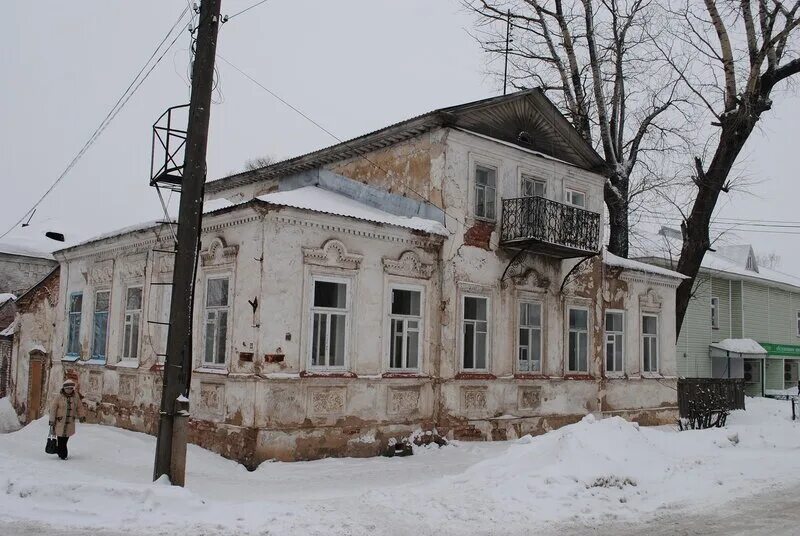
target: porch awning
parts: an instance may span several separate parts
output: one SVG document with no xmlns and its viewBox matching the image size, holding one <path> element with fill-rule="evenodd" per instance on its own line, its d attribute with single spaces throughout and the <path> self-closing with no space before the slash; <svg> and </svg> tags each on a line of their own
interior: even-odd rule
<svg viewBox="0 0 800 536">
<path fill-rule="evenodd" d="M 759 343 L 752 339 L 746 338 L 742 339 L 725 339 L 719 342 L 711 343 L 710 350 L 712 357 L 738 357 L 761 358 L 766 357 L 767 352 Z"/>
</svg>

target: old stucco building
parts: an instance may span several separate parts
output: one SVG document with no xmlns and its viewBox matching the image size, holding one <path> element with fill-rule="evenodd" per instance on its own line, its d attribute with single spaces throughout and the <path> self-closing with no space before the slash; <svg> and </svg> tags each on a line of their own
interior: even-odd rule
<svg viewBox="0 0 800 536">
<path fill-rule="evenodd" d="M 250 464 L 269 458 L 292 459 L 377 454 L 389 439 L 432 427 L 454 438 L 502 439 L 540 432 L 577 420 L 587 414 L 620 415 L 646 423 L 665 423 L 676 417 L 674 295 L 679 280 L 674 272 L 601 254 L 603 198 L 602 161 L 538 90 L 531 90 L 432 112 L 320 151 L 208 183 L 195 305 L 191 404 L 193 441 Z M 155 222 L 56 252 L 61 274 L 49 389 L 53 390 L 66 373 L 77 377 L 94 421 L 153 433 L 156 429 L 169 297 L 171 232 Z"/>
</svg>

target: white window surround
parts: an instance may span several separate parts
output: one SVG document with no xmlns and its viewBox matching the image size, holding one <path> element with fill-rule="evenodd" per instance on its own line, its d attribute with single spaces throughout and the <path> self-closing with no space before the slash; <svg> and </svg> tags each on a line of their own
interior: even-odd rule
<svg viewBox="0 0 800 536">
<path fill-rule="evenodd" d="M 125 285 L 123 294 L 122 337 L 120 356 L 120 361 L 139 361 L 142 335 L 142 314 L 144 307 L 144 288 L 141 283 Z M 129 307 L 129 291 L 139 289 L 140 299 L 138 309 L 134 307 Z"/>
<path fill-rule="evenodd" d="M 309 370 L 320 371 L 347 371 L 350 362 L 351 334 L 352 296 L 354 283 L 352 278 L 333 275 L 311 274 L 310 279 L 307 315 L 308 323 L 307 329 L 308 341 L 306 352 L 306 363 Z M 341 315 L 345 316 L 344 323 L 343 361 L 341 365 L 322 365 L 313 363 L 315 320 L 317 314 L 326 316 L 325 332 L 326 356 L 330 359 L 330 350 L 329 346 L 330 338 L 330 326 L 327 321 L 332 315 Z M 315 307 L 315 290 L 317 282 L 344 284 L 346 288 L 345 293 L 345 308 Z"/>
<path fill-rule="evenodd" d="M 626 329 L 626 315 L 624 310 L 616 309 L 606 309 L 604 321 L 604 363 L 606 375 L 611 377 L 618 376 L 622 376 L 625 374 L 626 360 L 625 335 Z M 621 355 L 621 363 L 617 364 L 615 358 L 613 367 L 609 368 L 609 345 L 613 346 L 614 352 L 619 347 Z M 608 330 L 608 314 L 615 315 L 619 315 L 621 322 L 620 329 Z"/>
<path fill-rule="evenodd" d="M 80 336 L 82 320 L 82 312 L 83 292 L 70 292 L 67 304 L 67 341 L 65 354 L 68 356 L 80 356 Z"/>
<path fill-rule="evenodd" d="M 643 311 L 640 316 L 640 334 L 641 370 L 643 376 L 651 376 L 660 375 L 660 343 L 659 339 L 660 335 L 660 316 L 658 313 Z M 645 333 L 645 318 L 655 318 L 655 333 Z M 645 354 L 645 346 L 648 346 L 647 357 Z"/>
<path fill-rule="evenodd" d="M 516 301 L 516 332 L 515 336 L 516 348 L 515 371 L 524 374 L 542 374 L 544 368 L 545 344 L 545 305 L 542 300 L 527 298 L 521 298 Z M 539 308 L 539 319 L 538 324 L 531 317 L 523 324 L 522 312 L 525 306 L 533 306 Z M 531 340 L 538 331 L 538 363 L 534 368 L 533 364 L 536 360 L 531 358 L 531 349 L 535 347 Z M 527 338 L 527 344 L 523 344 L 523 332 Z M 526 353 L 526 360 L 521 359 Z M 524 360 L 528 362 L 523 365 Z"/>
<path fill-rule="evenodd" d="M 94 298 L 93 314 L 92 325 L 91 358 L 104 361 L 107 359 L 108 349 L 109 318 L 111 291 L 109 288 L 95 289 Z M 104 324 L 102 327 L 102 340 L 98 342 L 98 336 L 99 320 Z M 98 295 L 106 294 L 104 305 L 98 305 Z M 103 348 L 97 348 L 100 344 Z"/>
<path fill-rule="evenodd" d="M 204 285 L 202 316 L 202 334 L 200 345 L 201 366 L 205 368 L 223 368 L 227 367 L 231 347 L 232 305 L 233 287 L 231 274 L 226 272 L 206 274 Z M 209 287 L 212 281 L 227 281 L 227 291 L 224 302 L 210 303 Z M 208 355 L 208 349 L 209 325 L 213 329 L 211 341 L 211 356 Z M 219 338 L 224 334 L 224 341 L 220 346 Z M 221 360 L 219 355 L 220 347 L 224 353 Z"/>
<path fill-rule="evenodd" d="M 589 306 L 569 304 L 565 307 L 564 326 L 565 330 L 564 361 L 564 366 L 565 374 L 570 375 L 588 375 L 590 359 L 589 350 L 591 347 L 591 325 L 592 325 L 591 312 Z M 586 324 L 585 328 L 570 328 L 570 311 L 578 311 L 586 313 Z M 576 367 L 570 368 L 570 342 L 572 338 L 571 333 L 575 333 L 576 351 Z M 586 364 L 585 368 L 580 368 L 580 351 L 583 347 L 585 354 Z"/>
<path fill-rule="evenodd" d="M 800 311 L 797 312 L 796 333 L 797 337 L 800 337 Z"/>
<path fill-rule="evenodd" d="M 564 202 L 568 205 L 584 209 L 588 209 L 588 194 L 583 190 L 571 187 L 564 187 Z"/>
<path fill-rule="evenodd" d="M 491 332 L 492 312 L 492 301 L 490 296 L 471 292 L 465 292 L 461 295 L 459 307 L 459 328 L 458 351 L 459 370 L 470 373 L 487 373 L 490 369 L 492 336 Z M 485 320 L 479 319 L 465 318 L 465 305 L 467 299 L 485 300 Z M 465 333 L 470 325 L 472 330 L 472 367 L 465 367 Z M 477 346 L 481 334 L 485 341 L 484 346 L 483 367 L 476 366 L 479 356 Z M 484 328 L 478 324 L 486 324 Z"/>
<path fill-rule="evenodd" d="M 500 201 L 501 181 L 501 165 L 503 158 L 499 155 L 489 152 L 476 152 L 470 151 L 468 155 L 468 183 L 469 187 L 468 196 L 468 218 L 478 221 L 497 222 L 500 216 L 501 210 Z M 488 168 L 495 171 L 495 197 L 494 201 L 495 205 L 495 212 L 494 219 L 476 215 L 476 171 L 478 167 Z"/>
<path fill-rule="evenodd" d="M 711 298 L 711 325 L 712 329 L 719 329 L 720 325 L 719 312 L 719 301 L 720 303 L 719 297 L 713 296 Z"/>
<path fill-rule="evenodd" d="M 425 299 L 426 287 L 418 285 L 391 282 L 386 285 L 387 290 L 385 331 L 386 341 L 384 354 L 387 370 L 393 372 L 418 372 L 422 370 L 424 360 L 425 312 Z M 401 291 L 407 291 L 419 293 L 418 315 L 397 313 L 393 312 L 394 290 Z M 398 326 L 402 329 L 400 343 L 402 366 L 395 366 L 393 352 L 396 347 L 396 335 L 393 331 L 393 326 Z M 416 366 L 408 366 L 408 358 L 414 354 L 409 351 L 408 340 L 413 337 L 413 333 L 416 333 L 417 342 L 416 347 Z M 412 327 L 416 321 L 417 328 Z"/>
</svg>

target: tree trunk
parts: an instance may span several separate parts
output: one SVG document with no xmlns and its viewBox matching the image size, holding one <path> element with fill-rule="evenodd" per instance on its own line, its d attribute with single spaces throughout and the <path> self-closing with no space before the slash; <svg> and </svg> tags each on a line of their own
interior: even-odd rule
<svg viewBox="0 0 800 536">
<path fill-rule="evenodd" d="M 620 257 L 627 258 L 629 254 L 629 214 L 628 183 L 627 179 L 611 178 L 605 183 L 604 196 L 609 215 L 609 220 L 610 234 L 607 247 L 608 251 Z M 615 182 L 617 186 L 612 186 Z"/>
<path fill-rule="evenodd" d="M 696 160 L 697 174 L 696 181 L 698 192 L 690 215 L 682 225 L 683 241 L 677 271 L 689 277 L 681 282 L 677 290 L 676 299 L 676 337 L 680 332 L 693 291 L 694 283 L 706 251 L 710 249 L 709 227 L 713 211 L 720 193 L 725 188 L 725 184 L 731 169 L 744 145 L 760 116 L 748 113 L 753 108 L 740 103 L 738 110 L 725 118 L 718 146 L 708 170 L 703 173 L 701 161 Z"/>
</svg>

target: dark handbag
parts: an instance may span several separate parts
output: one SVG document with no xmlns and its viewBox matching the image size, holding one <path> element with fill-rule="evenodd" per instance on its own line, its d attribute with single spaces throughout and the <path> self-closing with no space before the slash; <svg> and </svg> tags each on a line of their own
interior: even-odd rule
<svg viewBox="0 0 800 536">
<path fill-rule="evenodd" d="M 57 454 L 57 439 L 52 429 L 48 435 L 46 442 L 45 452 L 48 454 Z"/>
</svg>

